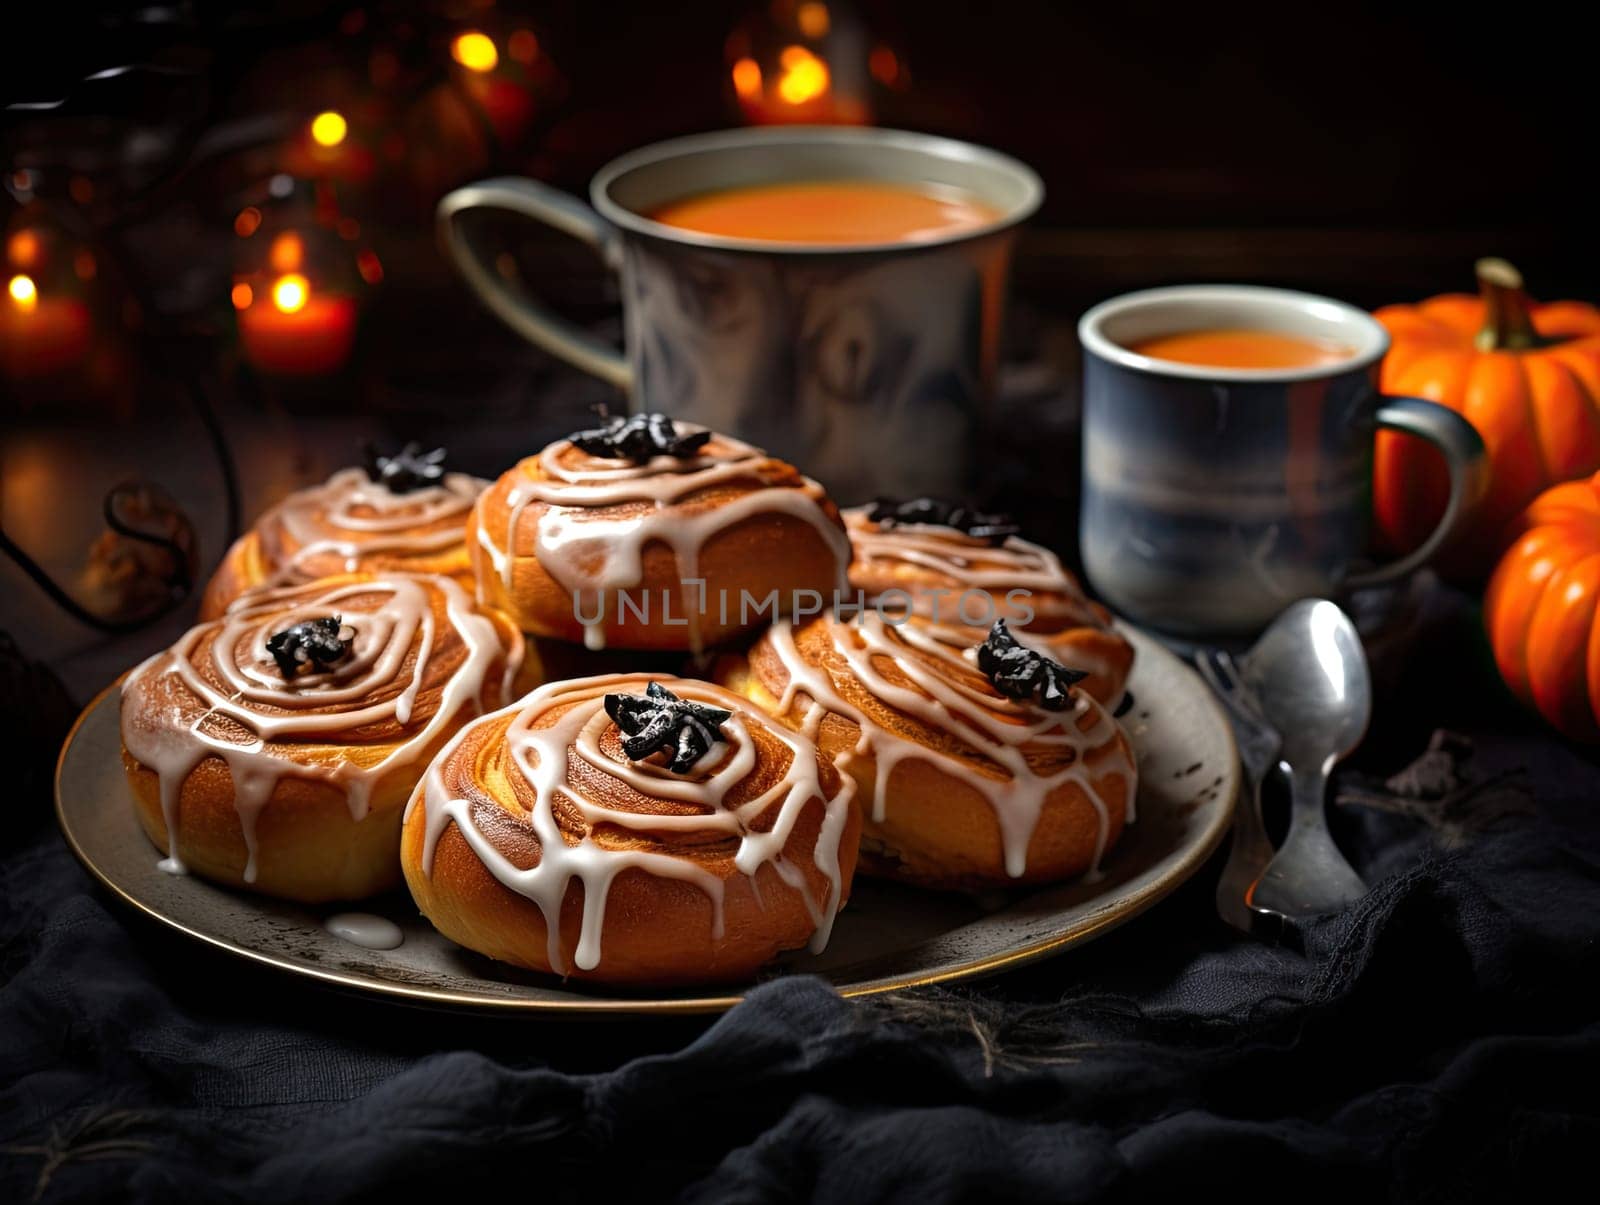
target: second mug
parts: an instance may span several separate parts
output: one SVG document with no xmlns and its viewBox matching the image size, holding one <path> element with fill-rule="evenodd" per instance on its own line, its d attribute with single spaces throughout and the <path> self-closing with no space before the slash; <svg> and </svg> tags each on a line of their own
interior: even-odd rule
<svg viewBox="0 0 1600 1205">
<path fill-rule="evenodd" d="M 1078 331 L 1084 350 L 1082 556 L 1090 582 L 1106 602 L 1133 620 L 1176 635 L 1206 637 L 1252 634 L 1298 598 L 1333 595 L 1397 580 L 1425 563 L 1483 491 L 1486 466 L 1481 438 L 1463 417 L 1431 400 L 1380 397 L 1376 373 L 1390 342 L 1383 325 L 1355 307 L 1315 295 L 1255 286 L 1186 286 L 1135 292 L 1103 303 L 1082 316 Z M 1381 426 L 1420 436 L 1440 448 L 1451 471 L 1448 510 L 1429 539 L 1411 554 L 1379 567 L 1368 556 L 1375 431 Z"/>
</svg>

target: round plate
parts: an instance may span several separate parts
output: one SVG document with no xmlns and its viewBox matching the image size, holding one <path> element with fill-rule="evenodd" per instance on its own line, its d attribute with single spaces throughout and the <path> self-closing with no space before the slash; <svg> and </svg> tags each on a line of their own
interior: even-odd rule
<svg viewBox="0 0 1600 1205">
<path fill-rule="evenodd" d="M 1121 721 L 1137 753 L 1140 773 L 1138 819 L 1106 858 L 1100 879 L 984 898 L 928 892 L 859 877 L 824 954 L 791 956 L 767 972 L 817 972 L 850 997 L 993 973 L 1084 942 L 1139 914 L 1196 872 L 1227 830 L 1238 788 L 1238 767 L 1230 727 L 1207 689 L 1190 669 L 1144 633 L 1123 629 L 1138 651 L 1130 686 L 1135 702 Z M 120 758 L 119 696 L 114 687 L 97 698 L 80 717 L 61 754 L 56 781 L 57 816 L 69 845 L 93 876 L 124 902 L 177 930 L 236 955 L 332 985 L 431 1006 L 576 1014 L 715 1012 L 739 1002 L 739 990 L 627 992 L 522 972 L 458 948 L 422 920 L 406 895 L 386 897 L 360 906 L 399 924 L 405 942 L 390 952 L 364 949 L 326 931 L 323 919 L 351 906 L 302 906 L 216 887 L 198 878 L 166 875 L 135 816 Z"/>
</svg>

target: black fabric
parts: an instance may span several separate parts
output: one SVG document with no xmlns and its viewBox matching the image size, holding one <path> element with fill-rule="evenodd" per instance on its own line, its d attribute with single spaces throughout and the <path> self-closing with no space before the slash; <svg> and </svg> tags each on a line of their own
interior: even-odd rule
<svg viewBox="0 0 1600 1205">
<path fill-rule="evenodd" d="M 491 1184 L 530 1199 L 1160 1200 L 1226 1191 L 1293 1200 L 1504 1200 L 1528 1198 L 1588 1169 L 1600 1132 L 1600 769 L 1498 698 L 1473 638 L 1475 616 L 1458 599 L 1427 628 L 1333 809 L 1338 834 L 1375 887 L 1359 905 L 1309 931 L 1303 953 L 1251 940 L 1220 925 L 1211 902 L 1216 864 L 1157 908 L 1109 936 L 1048 962 L 985 983 L 851 1004 L 812 979 L 778 980 L 717 1021 L 570 1023 L 489 1020 L 408 1010 L 282 981 L 137 923 L 91 887 L 50 827 L 44 798 L 17 798 L 0 880 L 0 1200 L 295 1201 L 451 1199 Z"/>
</svg>

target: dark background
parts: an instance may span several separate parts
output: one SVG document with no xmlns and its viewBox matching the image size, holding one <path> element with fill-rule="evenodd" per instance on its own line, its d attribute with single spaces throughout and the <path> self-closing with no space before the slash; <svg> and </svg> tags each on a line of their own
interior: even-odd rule
<svg viewBox="0 0 1600 1205">
<path fill-rule="evenodd" d="M 1597 271 L 1592 223 L 1593 95 L 1584 40 L 1530 8 L 1444 16 L 1390 4 L 1353 3 L 1318 11 L 1290 5 L 1074 5 L 1012 0 L 980 5 L 863 0 L 852 8 L 910 66 L 911 86 L 879 103 L 878 121 L 986 141 L 1037 166 L 1050 190 L 1024 265 L 1024 282 L 1070 268 L 1084 289 L 1128 279 L 1184 279 L 1219 271 L 1343 287 L 1350 299 L 1375 304 L 1467 282 L 1465 258 L 1497 251 L 1518 257 L 1537 292 L 1593 292 Z M 145 60 L 189 70 L 215 118 L 318 105 L 313 72 L 360 57 L 340 45 L 339 18 L 353 9 L 368 13 L 368 33 L 405 22 L 494 21 L 528 15 L 565 80 L 565 94 L 524 145 L 508 147 L 496 167 L 528 169 L 574 189 L 619 151 L 664 137 L 733 124 L 722 46 L 728 33 L 763 6 L 743 0 L 667 4 L 467 2 L 456 4 L 179 3 L 171 5 L 16 4 L 7 15 L 0 100 L 37 102 L 61 98 L 75 79 L 116 64 Z M 143 23 L 131 15 L 155 7 L 173 20 Z"/>
</svg>

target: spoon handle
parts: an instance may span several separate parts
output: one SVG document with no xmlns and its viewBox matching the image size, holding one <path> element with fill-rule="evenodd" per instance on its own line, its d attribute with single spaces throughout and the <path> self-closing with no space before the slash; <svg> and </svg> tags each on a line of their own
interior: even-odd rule
<svg viewBox="0 0 1600 1205">
<path fill-rule="evenodd" d="M 1326 824 L 1325 798 L 1330 766 L 1296 767 L 1284 763 L 1290 777 L 1291 799 L 1290 831 L 1283 845 L 1266 868 L 1250 896 L 1253 907 L 1294 919 L 1303 919 L 1338 910 L 1364 894 L 1367 887 L 1335 845 Z"/>
<path fill-rule="evenodd" d="M 1247 933 L 1254 931 L 1258 914 L 1250 902 L 1251 888 L 1260 878 L 1274 856 L 1275 851 L 1264 826 L 1261 814 L 1262 779 L 1257 771 L 1246 768 L 1246 789 L 1238 801 L 1229 856 L 1217 885 L 1215 900 L 1219 914 L 1224 921 Z"/>
</svg>

